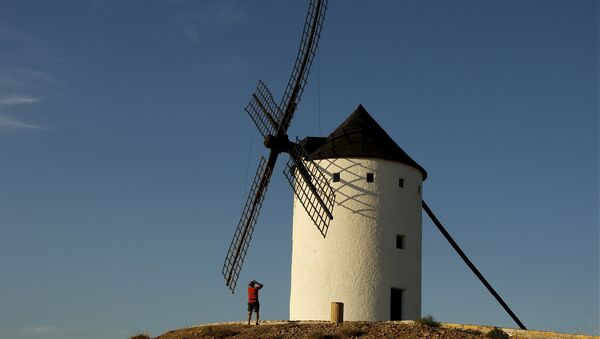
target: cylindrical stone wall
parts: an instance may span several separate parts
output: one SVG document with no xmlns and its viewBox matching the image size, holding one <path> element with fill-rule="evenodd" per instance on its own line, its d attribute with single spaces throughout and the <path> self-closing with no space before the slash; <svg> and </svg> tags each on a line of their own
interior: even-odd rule
<svg viewBox="0 0 600 339">
<path fill-rule="evenodd" d="M 422 174 L 415 168 L 402 163 L 379 159 L 344 159 L 325 159 L 316 161 L 326 175 L 331 179 L 334 173 L 340 173 L 340 182 L 330 182 L 337 196 L 333 212 L 334 218 L 330 224 L 326 238 L 322 236 L 298 200 L 294 197 L 290 307 L 290 320 L 329 320 L 331 302 L 344 302 L 344 319 L 351 321 L 390 320 L 392 289 L 401 289 L 401 319 L 418 319 L 421 314 L 421 196 Z M 373 173 L 373 182 L 367 182 L 367 173 Z M 401 244 L 397 244 L 397 237 L 402 237 Z"/>
</svg>

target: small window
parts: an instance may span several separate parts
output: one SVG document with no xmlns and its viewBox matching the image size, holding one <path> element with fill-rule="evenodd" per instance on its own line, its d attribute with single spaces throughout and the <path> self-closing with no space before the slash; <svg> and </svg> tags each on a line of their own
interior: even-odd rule
<svg viewBox="0 0 600 339">
<path fill-rule="evenodd" d="M 399 178 L 399 187 L 403 188 L 404 186 L 404 180 L 403 178 Z"/>
<path fill-rule="evenodd" d="M 367 182 L 373 182 L 374 180 L 374 173 L 367 173 Z"/>
<path fill-rule="evenodd" d="M 339 182 L 340 180 L 340 173 L 333 173 L 333 182 Z"/>
<path fill-rule="evenodd" d="M 404 236 L 398 234 L 396 237 L 396 248 L 400 249 L 404 249 Z"/>
<path fill-rule="evenodd" d="M 418 187 L 418 194 L 421 195 L 422 193 L 422 189 L 420 184 Z"/>
</svg>

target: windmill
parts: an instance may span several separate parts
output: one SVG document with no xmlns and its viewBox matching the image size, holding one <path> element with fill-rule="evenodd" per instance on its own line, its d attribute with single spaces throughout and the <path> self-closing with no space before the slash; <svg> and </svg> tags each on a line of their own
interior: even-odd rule
<svg viewBox="0 0 600 339">
<path fill-rule="evenodd" d="M 240 219 L 227 253 L 222 272 L 229 289 L 234 292 L 241 269 L 275 164 L 281 151 L 289 154 L 289 160 L 285 167 L 284 173 L 292 188 L 323 237 L 327 234 L 329 222 L 333 217 L 332 211 L 335 198 L 333 190 L 325 177 L 316 164 L 312 162 L 301 144 L 289 142 L 287 131 L 304 89 L 317 48 L 328 0 L 311 0 L 306 17 L 297 58 L 284 94 L 279 104 L 276 103 L 270 91 L 264 83 L 260 80 L 245 110 L 250 116 L 264 138 L 264 145 L 271 150 L 267 161 L 262 156 Z"/>
<path fill-rule="evenodd" d="M 378 227 L 393 223 L 401 207 L 397 206 L 398 198 L 386 199 L 397 205 L 382 206 L 378 200 L 386 195 L 397 197 L 397 193 L 389 191 L 381 195 L 379 191 L 382 186 L 372 189 L 354 179 L 345 182 L 346 187 L 337 186 L 335 192 L 326 174 L 335 182 L 340 182 L 341 173 L 346 172 L 360 179 L 364 171 L 367 183 L 373 183 L 379 169 L 382 179 L 395 178 L 397 187 L 413 186 L 418 188 L 402 203 L 408 202 L 412 236 L 417 246 L 412 249 L 412 266 L 403 267 L 408 275 L 419 276 L 403 281 L 416 291 L 411 294 L 411 318 L 420 317 L 420 291 L 421 209 L 423 209 L 458 254 L 521 329 L 526 328 L 455 242 L 421 197 L 422 183 L 428 174 L 397 145 L 361 106 L 327 138 L 309 137 L 294 143 L 289 141 L 287 131 L 303 91 L 317 47 L 328 0 L 311 0 L 305 22 L 297 59 L 281 102 L 277 104 L 267 86 L 260 80 L 246 110 L 264 138 L 264 145 L 271 151 L 267 160 L 261 159 L 240 219 L 227 253 L 222 271 L 227 287 L 234 292 L 271 176 L 279 153 L 289 153 L 289 158 L 283 173 L 295 192 L 294 211 L 294 236 L 296 240 L 296 225 L 314 224 L 324 239 L 327 235 L 330 223 L 334 219 L 333 210 L 334 205 L 346 208 L 336 215 L 337 229 L 368 225 Z M 374 232 L 346 232 L 345 236 L 325 239 L 338 242 L 338 247 L 332 248 L 313 240 L 315 233 L 306 238 L 300 231 L 300 241 L 294 241 L 292 257 L 292 290 L 290 300 L 290 318 L 320 319 L 314 317 L 316 305 L 337 292 L 343 291 L 348 298 L 353 298 L 354 289 L 338 284 L 330 291 L 317 288 L 306 289 L 306 277 L 325 276 L 323 285 L 331 285 L 332 272 L 341 268 L 350 276 L 360 271 L 350 259 L 352 253 L 347 251 L 340 255 L 339 248 L 348 247 L 349 239 L 358 239 L 363 245 L 365 237 L 373 237 Z M 370 309 L 358 311 L 354 316 L 384 320 L 385 314 L 393 320 L 402 319 L 403 303 L 395 306 L 396 300 L 402 300 L 403 288 L 391 288 L 391 302 L 387 304 L 381 297 L 385 288 L 376 285 L 363 301 Z M 379 276 L 395 276 L 398 271 L 388 270 L 390 260 L 380 258 L 384 245 L 381 238 L 365 239 L 371 246 L 361 251 L 369 259 L 359 263 L 368 269 L 360 273 L 360 277 L 380 285 L 390 283 Z M 396 234 L 396 249 L 404 247 L 404 235 Z M 361 203 L 368 208 L 358 209 L 344 202 Z M 316 256 L 311 254 L 325 249 L 331 256 Z M 357 196 L 376 196 L 375 200 L 361 201 Z M 358 223 L 351 218 L 357 213 L 363 217 Z M 322 294 L 305 295 L 305 291 L 318 291 Z M 341 260 L 322 264 L 336 256 Z M 315 268 L 322 271 L 307 272 L 306 268 Z M 343 196 L 340 202 L 336 200 L 336 192 Z M 369 207 L 373 210 L 375 216 L 369 216 Z M 386 310 L 381 306 L 390 304 L 390 308 Z"/>
</svg>

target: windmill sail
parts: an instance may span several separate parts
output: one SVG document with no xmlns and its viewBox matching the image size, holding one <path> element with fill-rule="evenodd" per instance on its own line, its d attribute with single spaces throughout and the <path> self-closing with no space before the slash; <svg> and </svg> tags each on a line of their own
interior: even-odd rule
<svg viewBox="0 0 600 339">
<path fill-rule="evenodd" d="M 271 93 L 264 83 L 260 80 L 255 92 L 245 110 L 250 116 L 265 139 L 265 146 L 271 149 L 268 161 L 262 159 L 241 217 L 228 251 L 223 267 L 222 272 L 227 285 L 233 293 L 244 261 L 267 187 L 279 153 L 284 152 L 290 152 L 291 160 L 297 167 L 302 174 L 302 184 L 298 185 L 306 198 L 305 207 L 321 232 L 325 236 L 330 219 L 333 218 L 331 212 L 333 205 L 333 191 L 328 185 L 323 175 L 315 164 L 310 162 L 305 167 L 303 159 L 308 159 L 304 155 L 293 153 L 297 151 L 296 147 L 290 145 L 287 135 L 287 131 L 305 86 L 313 59 L 316 52 L 327 5 L 327 0 L 311 0 L 305 22 L 298 55 L 284 95 L 279 106 L 275 102 Z"/>
<path fill-rule="evenodd" d="M 335 200 L 335 194 L 327 179 L 315 162 L 311 160 L 301 144 L 297 143 L 289 152 L 290 158 L 284 170 L 284 174 L 309 216 L 324 237 L 326 236 L 331 219 L 333 219 L 332 211 Z"/>
<path fill-rule="evenodd" d="M 315 54 L 318 47 L 318 43 L 323 24 L 325 14 L 327 7 L 327 0 L 312 0 L 309 5 L 297 58 L 280 105 L 284 110 L 284 118 L 280 126 L 280 130 L 287 131 L 295 110 L 299 102 L 304 89 Z"/>
<path fill-rule="evenodd" d="M 242 267 L 257 220 L 271 175 L 272 171 L 262 156 L 247 200 L 226 257 L 222 272 L 226 280 L 226 284 L 233 293 Z"/>
<path fill-rule="evenodd" d="M 263 137 L 270 135 L 275 135 L 280 125 L 283 113 L 273 98 L 272 94 L 263 82 L 259 81 L 257 88 L 245 110 L 250 116 L 256 125 Z"/>
</svg>

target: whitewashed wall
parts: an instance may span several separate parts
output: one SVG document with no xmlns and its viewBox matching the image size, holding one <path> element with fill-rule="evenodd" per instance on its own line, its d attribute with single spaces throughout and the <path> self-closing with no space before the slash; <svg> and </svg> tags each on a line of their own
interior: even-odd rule
<svg viewBox="0 0 600 339">
<path fill-rule="evenodd" d="M 344 320 L 390 320 L 390 288 L 403 288 L 402 319 L 418 319 L 421 314 L 421 198 L 418 187 L 422 184 L 422 175 L 417 169 L 401 163 L 378 159 L 326 159 L 316 161 L 330 179 L 335 172 L 341 172 L 341 182 L 330 182 L 336 193 L 336 201 L 333 212 L 334 218 L 324 239 L 295 196 L 293 211 L 293 225 L 290 312 L 290 320 L 330 320 L 330 302 L 344 302 Z M 396 234 L 404 235 L 404 249 L 396 249 Z M 367 172 L 374 173 L 374 182 L 370 183 L 366 181 Z M 404 188 L 399 187 L 399 178 L 404 178 Z"/>
</svg>

